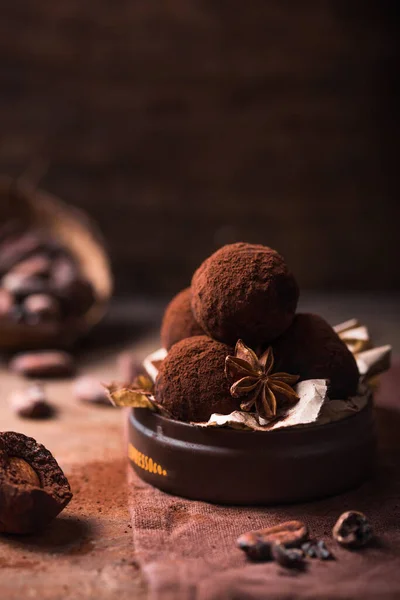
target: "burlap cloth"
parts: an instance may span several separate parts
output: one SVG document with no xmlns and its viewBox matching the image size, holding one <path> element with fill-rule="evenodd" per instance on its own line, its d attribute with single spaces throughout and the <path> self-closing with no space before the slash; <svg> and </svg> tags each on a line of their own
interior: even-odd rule
<svg viewBox="0 0 400 600">
<path fill-rule="evenodd" d="M 176 600 L 185 599 L 208 600 L 285 599 L 294 598 L 339 599 L 368 598 L 385 599 L 400 598 L 400 360 L 396 362 L 390 372 L 382 376 L 380 389 L 376 396 L 379 448 L 376 472 L 373 478 L 358 489 L 336 497 L 304 504 L 269 508 L 234 508 L 181 499 L 161 492 L 144 483 L 129 469 L 131 492 L 131 508 L 135 547 L 138 559 L 148 582 L 150 599 Z M 272 525 L 293 518 L 305 520 L 313 535 L 325 540 L 336 556 L 336 560 L 327 562 L 312 560 L 306 572 L 294 572 L 285 570 L 274 563 L 251 564 L 234 544 L 238 535 L 249 530 Z M 340 513 L 350 509 L 361 510 L 367 514 L 377 535 L 377 542 L 362 551 L 348 551 L 337 546 L 331 538 L 331 529 Z"/>
</svg>

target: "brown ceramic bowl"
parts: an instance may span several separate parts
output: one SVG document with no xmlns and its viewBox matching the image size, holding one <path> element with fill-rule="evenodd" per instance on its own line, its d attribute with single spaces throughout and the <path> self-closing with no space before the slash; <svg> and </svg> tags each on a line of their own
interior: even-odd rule
<svg viewBox="0 0 400 600">
<path fill-rule="evenodd" d="M 187 498 L 225 504 L 248 505 L 264 505 L 305 501 L 336 494 L 359 485 L 368 477 L 372 469 L 375 447 L 374 426 L 372 404 L 371 400 L 361 411 L 341 420 L 322 425 L 304 426 L 267 432 L 238 431 L 231 429 L 198 427 L 166 418 L 145 409 L 137 408 L 131 410 L 129 420 L 129 458 L 136 473 L 145 481 L 166 492 Z"/>
</svg>

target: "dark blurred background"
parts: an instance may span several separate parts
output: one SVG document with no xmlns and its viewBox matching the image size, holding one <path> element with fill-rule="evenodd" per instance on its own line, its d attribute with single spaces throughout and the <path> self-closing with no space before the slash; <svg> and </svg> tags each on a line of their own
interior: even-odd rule
<svg viewBox="0 0 400 600">
<path fill-rule="evenodd" d="M 240 240 L 265 243 L 282 251 L 304 288 L 322 289 L 389 290 L 400 289 L 400 270 L 397 265 L 400 215 L 398 196 L 398 62 L 396 1 L 299 0 L 205 0 L 112 0 L 15 1 L 2 3 L 0 25 L 0 164 L 3 171 L 17 176 L 37 156 L 49 156 L 50 164 L 41 186 L 70 202 L 86 209 L 101 225 L 112 257 L 118 294 L 151 294 L 168 297 L 189 283 L 192 271 L 205 256 L 224 243 Z"/>
</svg>

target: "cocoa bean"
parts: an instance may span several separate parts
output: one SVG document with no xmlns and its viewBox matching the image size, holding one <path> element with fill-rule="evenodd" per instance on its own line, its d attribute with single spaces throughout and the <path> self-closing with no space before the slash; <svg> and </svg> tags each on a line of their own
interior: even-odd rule
<svg viewBox="0 0 400 600">
<path fill-rule="evenodd" d="M 251 560 L 271 560 L 272 556 L 272 548 L 274 544 L 280 544 L 286 548 L 299 547 L 308 539 L 309 534 L 306 525 L 300 521 L 292 520 L 269 528 L 248 532 L 240 536 L 237 541 L 238 547 L 244 551 Z"/>
<path fill-rule="evenodd" d="M 111 406 L 108 394 L 106 390 L 100 382 L 96 378 L 89 376 L 83 376 L 76 379 L 73 385 L 73 392 L 76 399 L 82 402 L 91 404 Z"/>
<path fill-rule="evenodd" d="M 0 272 L 5 272 L 10 270 L 15 265 L 32 254 L 42 249 L 45 245 L 42 236 L 36 232 L 31 231 L 10 239 L 6 239 L 1 246 L 0 253 Z"/>
<path fill-rule="evenodd" d="M 0 319 L 6 317 L 7 317 L 11 314 L 13 306 L 13 298 L 11 293 L 7 290 L 3 288 L 0 288 Z"/>
<path fill-rule="evenodd" d="M 71 257 L 64 255 L 55 260 L 52 267 L 51 280 L 51 289 L 62 301 L 68 311 L 75 315 L 81 315 L 88 311 L 95 301 L 95 296 L 93 288 L 90 282 L 80 275 L 78 267 Z"/>
<path fill-rule="evenodd" d="M 57 319 L 60 315 L 61 310 L 60 305 L 57 299 L 47 294 L 33 294 L 26 297 L 23 303 L 23 308 L 29 322 L 38 322 L 44 319 Z"/>
<path fill-rule="evenodd" d="M 16 273 L 23 274 L 29 276 L 34 276 L 45 277 L 49 275 L 51 266 L 51 260 L 49 256 L 45 254 L 36 254 L 32 256 L 15 265 L 12 270 L 9 271 L 9 273 Z"/>
<path fill-rule="evenodd" d="M 18 273 L 11 271 L 2 278 L 1 283 L 2 287 L 14 295 L 18 298 L 22 298 L 28 295 L 42 293 L 46 292 L 47 284 L 42 278 L 35 276 L 30 276 L 23 273 Z"/>
<path fill-rule="evenodd" d="M 340 516 L 333 529 L 333 537 L 341 546 L 348 548 L 360 548 L 367 545 L 373 538 L 373 534 L 371 526 L 366 517 L 363 513 L 356 511 L 347 511 Z"/>
<path fill-rule="evenodd" d="M 9 400 L 11 408 L 19 417 L 30 419 L 43 419 L 52 416 L 55 412 L 51 404 L 47 400 L 43 387 L 43 386 L 36 384 L 30 386 L 23 390 L 13 392 Z"/>
<path fill-rule="evenodd" d="M 26 377 L 61 377 L 70 376 L 75 370 L 74 364 L 72 356 L 67 353 L 53 350 L 54 351 L 42 351 L 21 353 L 13 358 L 9 365 L 11 370 Z"/>
</svg>

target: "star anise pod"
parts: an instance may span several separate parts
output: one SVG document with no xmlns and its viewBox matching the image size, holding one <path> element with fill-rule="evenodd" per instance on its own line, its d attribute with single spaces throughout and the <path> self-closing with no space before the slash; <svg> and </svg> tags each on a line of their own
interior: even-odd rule
<svg viewBox="0 0 400 600">
<path fill-rule="evenodd" d="M 225 363 L 225 374 L 231 384 L 230 393 L 235 398 L 244 398 L 240 406 L 243 411 L 250 412 L 254 407 L 258 416 L 268 420 L 277 416 L 277 408 L 296 403 L 299 399 L 292 387 L 298 380 L 299 376 L 281 372 L 273 373 L 274 359 L 272 347 L 270 347 L 258 358 L 253 350 L 246 346 L 240 339 L 236 344 L 235 356 L 227 356 Z"/>
</svg>

